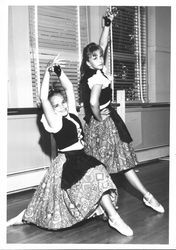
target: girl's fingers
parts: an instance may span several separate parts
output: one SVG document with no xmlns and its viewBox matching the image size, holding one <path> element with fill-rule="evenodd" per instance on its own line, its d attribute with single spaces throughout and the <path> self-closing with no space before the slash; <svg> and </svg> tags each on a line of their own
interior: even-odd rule
<svg viewBox="0 0 176 250">
<path fill-rule="evenodd" d="M 110 113 L 109 109 L 105 108 L 104 110 L 100 111 L 101 115 L 108 115 Z"/>
<path fill-rule="evenodd" d="M 60 59 L 60 54 L 59 54 L 54 58 L 53 63 L 54 63 L 58 62 Z"/>
<path fill-rule="evenodd" d="M 50 72 L 54 72 L 54 66 L 60 66 L 63 62 L 64 60 L 60 58 L 60 52 L 51 62 L 51 60 L 47 63 L 47 67 L 46 70 L 48 70 Z M 63 65 L 62 65 L 63 67 L 65 66 Z"/>
<path fill-rule="evenodd" d="M 52 65 L 52 61 L 50 61 L 47 63 L 47 67 L 50 67 Z"/>
<path fill-rule="evenodd" d="M 118 15 L 119 11 L 117 7 L 110 7 L 112 8 L 108 8 L 106 12 L 106 14 L 111 21 L 112 21 L 114 17 Z"/>
</svg>

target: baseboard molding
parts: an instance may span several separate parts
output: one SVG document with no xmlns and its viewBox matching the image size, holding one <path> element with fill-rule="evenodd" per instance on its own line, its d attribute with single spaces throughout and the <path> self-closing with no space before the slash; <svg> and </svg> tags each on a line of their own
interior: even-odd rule
<svg viewBox="0 0 176 250">
<path fill-rule="evenodd" d="M 47 170 L 47 168 L 40 168 L 42 169 L 37 169 L 35 170 L 18 173 L 10 175 L 7 176 L 7 192 L 8 194 L 25 190 L 30 188 L 35 187 L 39 184 Z"/>
<path fill-rule="evenodd" d="M 11 174 L 7 176 L 7 192 L 8 194 L 17 192 L 21 191 L 35 187 L 39 184 L 47 170 L 48 169 L 44 167 L 39 169 L 23 172 Z M 156 148 L 141 150 L 143 151 L 138 151 L 136 152 L 139 163 L 141 163 L 168 156 L 169 154 L 169 149 L 168 145 L 163 147 Z"/>
<path fill-rule="evenodd" d="M 160 157 L 165 157 L 169 155 L 169 146 L 161 146 L 161 147 L 145 149 L 146 150 L 136 151 L 137 158 L 140 163 L 142 162 L 149 161 L 155 159 L 162 158 Z"/>
</svg>

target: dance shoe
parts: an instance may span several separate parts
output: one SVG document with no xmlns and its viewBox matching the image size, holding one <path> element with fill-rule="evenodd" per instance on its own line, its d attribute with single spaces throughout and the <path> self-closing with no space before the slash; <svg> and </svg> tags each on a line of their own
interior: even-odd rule
<svg viewBox="0 0 176 250">
<path fill-rule="evenodd" d="M 119 215 L 116 215 L 116 216 L 109 218 L 109 220 L 108 221 L 110 226 L 119 232 L 123 235 L 128 236 L 133 236 L 133 232 L 131 228 L 123 221 Z"/>
<path fill-rule="evenodd" d="M 147 207 L 148 206 L 151 207 L 151 208 L 159 213 L 164 213 L 165 211 L 163 206 L 156 200 L 152 194 L 148 192 L 148 194 L 147 192 L 143 198 L 143 201 Z"/>
</svg>

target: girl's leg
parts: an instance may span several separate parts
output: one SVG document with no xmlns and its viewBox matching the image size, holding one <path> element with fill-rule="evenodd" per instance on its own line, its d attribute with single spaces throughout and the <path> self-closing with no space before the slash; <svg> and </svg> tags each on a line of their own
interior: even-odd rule
<svg viewBox="0 0 176 250">
<path fill-rule="evenodd" d="M 125 176 L 132 186 L 140 192 L 144 196 L 148 191 L 144 186 L 136 174 L 133 169 L 130 170 L 124 173 Z"/>
<path fill-rule="evenodd" d="M 126 172 L 125 171 L 125 176 L 132 186 L 136 189 L 141 193 L 142 193 L 143 197 L 143 201 L 146 205 L 150 207 L 154 210 L 160 213 L 164 213 L 164 209 L 162 205 L 156 200 L 150 192 L 148 192 L 148 191 L 141 182 L 140 180 L 134 171 L 132 169 Z"/>
<path fill-rule="evenodd" d="M 15 217 L 7 221 L 7 227 L 14 225 L 19 225 L 23 224 L 23 223 L 22 219 L 25 211 L 24 209 L 22 212 Z"/>
<path fill-rule="evenodd" d="M 109 219 L 109 225 L 118 231 L 122 234 L 126 236 L 132 236 L 133 234 L 133 232 L 131 228 L 124 222 L 115 209 L 111 201 L 109 194 L 104 194 L 101 199 L 100 203 L 101 205 L 108 215 Z"/>
</svg>

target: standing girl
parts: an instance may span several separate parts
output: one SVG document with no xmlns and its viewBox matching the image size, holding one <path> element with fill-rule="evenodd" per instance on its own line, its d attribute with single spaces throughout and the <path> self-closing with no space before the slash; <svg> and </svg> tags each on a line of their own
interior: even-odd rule
<svg viewBox="0 0 176 250">
<path fill-rule="evenodd" d="M 81 81 L 80 83 L 85 113 L 85 149 L 88 154 L 93 156 L 99 160 L 105 165 L 108 172 L 112 174 L 113 173 L 123 172 L 128 181 L 143 195 L 143 202 L 154 210 L 160 213 L 164 213 L 164 208 L 144 186 L 139 179 L 133 169 L 137 164 L 137 159 L 132 144 L 132 139 L 128 130 L 123 121 L 111 105 L 111 82 L 106 73 L 106 69 L 104 65 L 104 53 L 107 47 L 110 25 L 113 19 L 113 14 L 109 12 L 104 18 L 104 27 L 101 35 L 99 44 L 91 43 L 86 46 L 83 51 L 83 57 L 81 67 Z"/>
<path fill-rule="evenodd" d="M 73 89 L 72 84 L 60 67 L 58 58 L 56 57 L 53 62 L 47 67 L 42 84 L 41 91 L 41 100 L 44 113 L 41 120 L 46 130 L 54 135 L 56 142 L 58 154 L 48 170 L 33 196 L 27 208 L 18 215 L 7 222 L 7 226 L 15 225 L 25 223 L 32 223 L 40 227 L 52 230 L 56 230 L 71 227 L 77 223 L 94 216 L 106 213 L 108 216 L 108 221 L 110 226 L 125 236 L 132 236 L 133 232 L 129 226 L 122 220 L 115 208 L 118 195 L 116 187 L 104 166 L 98 160 L 84 152 L 84 148 L 83 133 L 80 121 L 77 114 Z M 62 93 L 55 92 L 49 95 L 49 79 L 52 72 L 56 73 L 66 93 L 67 102 L 61 94 Z"/>
</svg>

